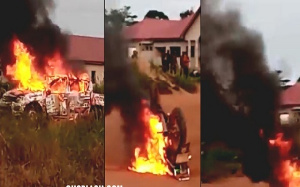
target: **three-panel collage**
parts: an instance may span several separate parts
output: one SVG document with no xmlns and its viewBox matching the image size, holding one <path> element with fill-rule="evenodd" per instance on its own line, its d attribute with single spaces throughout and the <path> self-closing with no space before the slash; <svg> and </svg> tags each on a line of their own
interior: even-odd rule
<svg viewBox="0 0 300 187">
<path fill-rule="evenodd" d="M 300 19 L 299 2 L 290 0 L 163 0 L 142 1 L 132 0 L 2 0 L 0 6 L 0 187 L 22 186 L 27 187 L 214 187 L 300 187 L 300 73 L 300 66 L 297 62 L 300 39 L 300 27 L 296 25 Z"/>
</svg>

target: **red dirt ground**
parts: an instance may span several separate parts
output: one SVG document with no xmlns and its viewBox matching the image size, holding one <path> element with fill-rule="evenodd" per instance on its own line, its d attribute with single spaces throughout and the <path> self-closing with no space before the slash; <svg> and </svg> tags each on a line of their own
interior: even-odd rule
<svg viewBox="0 0 300 187">
<path fill-rule="evenodd" d="M 155 186 L 174 187 L 193 187 L 200 186 L 200 94 L 191 94 L 183 92 L 177 92 L 171 95 L 161 95 L 161 102 L 162 106 L 167 113 L 175 107 L 181 107 L 186 118 L 188 138 L 191 144 L 192 159 L 189 164 L 191 171 L 191 177 L 190 181 L 179 182 L 175 179 L 168 176 L 157 176 L 150 174 L 140 174 L 126 170 L 126 168 L 121 169 L 120 166 L 123 162 L 124 158 L 124 146 L 122 142 L 118 141 L 120 136 L 123 137 L 120 127 L 122 124 L 122 119 L 117 111 L 113 111 L 110 115 L 105 118 L 105 161 L 106 165 L 105 174 L 105 182 L 107 185 L 112 184 L 116 184 L 123 185 L 123 187 L 151 187 Z"/>
<path fill-rule="evenodd" d="M 105 165 L 105 181 L 106 185 L 113 184 L 123 185 L 123 187 L 141 187 L 139 186 L 148 187 L 158 186 L 171 187 L 195 187 L 200 186 L 200 112 L 200 94 L 191 94 L 184 92 L 177 92 L 171 95 L 162 95 L 161 98 L 162 105 L 165 111 L 171 111 L 174 107 L 181 106 L 187 121 L 188 139 L 191 143 L 191 151 L 193 157 L 189 164 L 191 168 L 191 181 L 180 182 L 168 176 L 157 176 L 150 174 L 141 174 L 129 171 L 125 168 L 121 167 L 125 158 L 124 154 L 125 154 L 123 143 L 118 141 L 123 137 L 120 127 L 123 123 L 118 111 L 113 111 L 112 114 L 106 117 L 105 128 Z M 211 184 L 201 184 L 202 187 L 268 187 L 268 184 L 264 183 L 253 184 L 245 177 L 239 177 L 237 178 L 230 178 L 215 182 Z"/>
<path fill-rule="evenodd" d="M 230 178 L 219 181 L 212 184 L 201 184 L 201 187 L 269 187 L 269 185 L 265 183 L 256 183 L 258 184 L 251 183 L 251 182 L 248 178 L 244 177 L 237 177 L 235 178 Z"/>
</svg>

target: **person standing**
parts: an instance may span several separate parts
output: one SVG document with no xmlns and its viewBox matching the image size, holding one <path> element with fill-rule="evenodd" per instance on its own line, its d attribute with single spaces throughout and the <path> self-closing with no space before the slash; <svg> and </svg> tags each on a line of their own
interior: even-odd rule
<svg viewBox="0 0 300 187">
<path fill-rule="evenodd" d="M 180 57 L 180 76 L 182 76 L 184 67 L 183 61 L 183 57 L 185 53 L 186 52 L 182 52 L 182 55 Z"/>
<path fill-rule="evenodd" d="M 166 59 L 167 59 L 166 63 L 166 67 L 167 67 L 166 71 L 169 71 L 170 70 L 170 66 L 172 61 L 172 55 L 171 55 L 169 50 L 167 50 Z"/>
<path fill-rule="evenodd" d="M 138 52 L 135 50 L 134 50 L 132 55 L 131 58 L 133 60 L 137 60 L 138 58 Z"/>
<path fill-rule="evenodd" d="M 177 68 L 177 58 L 176 54 L 173 54 L 172 57 L 170 71 L 171 74 L 176 74 Z"/>
<path fill-rule="evenodd" d="M 187 54 L 188 53 L 184 53 L 183 58 L 182 56 L 183 71 L 186 78 L 188 78 L 189 68 L 189 66 L 190 60 Z"/>
<path fill-rule="evenodd" d="M 161 58 L 162 64 L 162 68 L 163 72 L 166 72 L 167 70 L 167 54 L 166 53 L 162 53 Z"/>
</svg>

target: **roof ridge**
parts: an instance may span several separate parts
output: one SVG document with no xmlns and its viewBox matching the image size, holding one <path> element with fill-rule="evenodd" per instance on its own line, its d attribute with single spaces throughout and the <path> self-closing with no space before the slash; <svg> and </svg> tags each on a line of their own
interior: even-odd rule
<svg viewBox="0 0 300 187">
<path fill-rule="evenodd" d="M 71 36 L 84 38 L 99 39 L 104 39 L 104 37 L 99 37 L 91 36 L 81 35 L 73 34 L 68 35 Z"/>
</svg>

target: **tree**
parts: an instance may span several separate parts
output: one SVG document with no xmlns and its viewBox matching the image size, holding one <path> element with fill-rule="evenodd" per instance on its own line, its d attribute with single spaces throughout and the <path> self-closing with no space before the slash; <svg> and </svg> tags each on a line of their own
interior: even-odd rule
<svg viewBox="0 0 300 187">
<path fill-rule="evenodd" d="M 108 12 L 109 11 L 105 10 L 105 24 L 107 24 L 115 26 L 121 28 L 124 26 L 129 26 L 134 24 L 138 22 L 134 20 L 137 18 L 137 15 L 133 15 L 130 11 L 131 6 L 124 6 L 123 8 L 119 9 L 113 9 Z"/>
<path fill-rule="evenodd" d="M 181 20 L 182 19 L 183 19 L 195 13 L 194 12 L 191 8 L 190 10 L 187 10 L 180 13 Z"/>
<path fill-rule="evenodd" d="M 155 10 L 149 10 L 145 16 L 144 19 L 147 18 L 158 19 L 169 20 L 168 16 L 163 13 L 163 12 Z"/>
<path fill-rule="evenodd" d="M 282 77 L 282 71 L 280 70 L 276 70 L 276 72 L 279 78 L 280 84 L 281 87 L 284 88 L 288 87 L 287 83 L 291 82 L 289 81 L 291 80 Z"/>
</svg>

